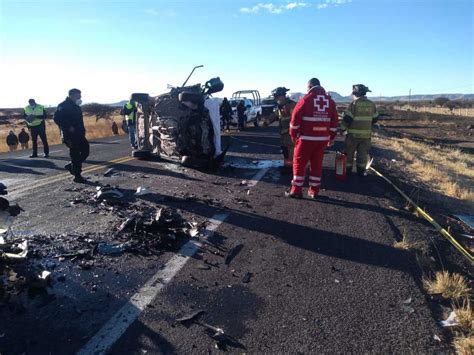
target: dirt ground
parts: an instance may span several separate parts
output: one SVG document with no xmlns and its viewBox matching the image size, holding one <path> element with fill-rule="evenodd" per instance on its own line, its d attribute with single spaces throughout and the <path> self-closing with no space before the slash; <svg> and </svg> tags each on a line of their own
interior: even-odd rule
<svg viewBox="0 0 474 355">
<path fill-rule="evenodd" d="M 458 240 L 467 248 L 474 252 L 474 242 L 464 235 L 474 235 L 474 231 L 453 216 L 455 214 L 474 214 L 473 182 L 474 126 L 474 118 L 470 117 L 449 116 L 418 112 L 390 111 L 391 116 L 384 117 L 379 121 L 380 127 L 374 131 L 372 152 L 375 158 L 377 168 L 403 190 L 423 208 L 428 212 L 444 227 L 449 229 Z M 447 252 L 452 249 L 446 241 L 445 245 L 438 245 L 438 250 L 451 265 L 462 265 L 462 257 L 454 252 Z"/>
<path fill-rule="evenodd" d="M 379 123 L 383 129 L 391 135 L 398 137 L 403 137 L 408 138 L 428 144 L 434 144 L 456 148 L 474 154 L 474 117 L 467 117 L 448 115 L 443 115 L 421 112 L 413 112 L 394 110 L 387 112 L 393 116 L 382 118 Z"/>
</svg>

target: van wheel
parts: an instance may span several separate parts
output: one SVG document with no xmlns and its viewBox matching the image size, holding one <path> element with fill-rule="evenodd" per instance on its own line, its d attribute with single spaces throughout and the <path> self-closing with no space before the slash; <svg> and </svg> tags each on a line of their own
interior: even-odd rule
<svg viewBox="0 0 474 355">
<path fill-rule="evenodd" d="M 150 151 L 142 150 L 133 150 L 132 153 L 132 157 L 139 159 L 149 159 L 153 156 L 152 155 Z"/>
</svg>

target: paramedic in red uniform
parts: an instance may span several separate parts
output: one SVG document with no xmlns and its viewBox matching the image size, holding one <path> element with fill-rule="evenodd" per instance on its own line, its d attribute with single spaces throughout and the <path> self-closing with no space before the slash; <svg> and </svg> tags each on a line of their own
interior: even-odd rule
<svg viewBox="0 0 474 355">
<path fill-rule="evenodd" d="M 308 92 L 297 104 L 293 112 L 290 124 L 290 135 L 295 145 L 293 165 L 293 177 L 291 190 L 285 194 L 293 198 L 303 198 L 302 190 L 306 173 L 306 167 L 309 160 L 310 163 L 310 171 L 308 196 L 315 199 L 319 192 L 321 183 L 323 158 L 325 149 L 333 144 L 337 129 L 338 123 L 338 116 L 335 103 L 321 86 L 318 79 L 314 78 L 308 82 Z"/>
</svg>

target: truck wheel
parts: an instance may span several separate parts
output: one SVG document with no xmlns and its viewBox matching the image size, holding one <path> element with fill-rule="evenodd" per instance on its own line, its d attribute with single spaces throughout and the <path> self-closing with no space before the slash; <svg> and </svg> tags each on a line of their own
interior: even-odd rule
<svg viewBox="0 0 474 355">
<path fill-rule="evenodd" d="M 259 127 L 260 116 L 258 113 L 254 122 L 254 126 L 257 127 Z"/>
</svg>

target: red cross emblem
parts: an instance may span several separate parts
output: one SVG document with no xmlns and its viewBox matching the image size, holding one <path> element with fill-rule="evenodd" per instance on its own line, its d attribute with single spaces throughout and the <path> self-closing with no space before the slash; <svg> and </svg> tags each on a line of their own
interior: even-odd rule
<svg viewBox="0 0 474 355">
<path fill-rule="evenodd" d="M 317 110 L 318 112 L 322 112 L 326 111 L 329 107 L 329 100 L 323 95 L 318 95 L 314 100 L 314 106 Z"/>
</svg>

